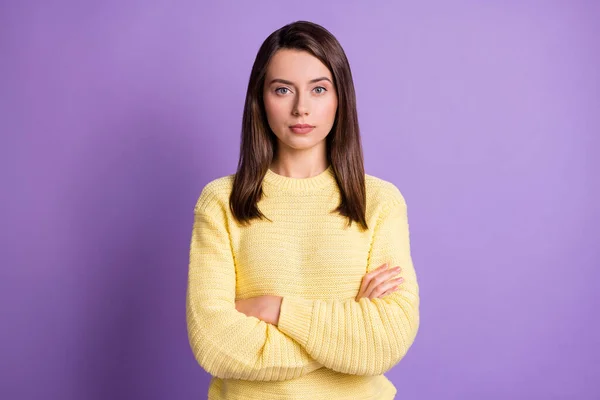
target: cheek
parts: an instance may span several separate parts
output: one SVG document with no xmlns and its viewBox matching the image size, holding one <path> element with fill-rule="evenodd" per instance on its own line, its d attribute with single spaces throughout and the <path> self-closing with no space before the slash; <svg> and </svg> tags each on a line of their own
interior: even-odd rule
<svg viewBox="0 0 600 400">
<path fill-rule="evenodd" d="M 280 101 L 275 101 L 266 97 L 264 100 L 265 110 L 270 121 L 275 121 L 281 119 L 285 112 L 285 105 Z"/>
<path fill-rule="evenodd" d="M 323 106 L 320 111 L 320 117 L 323 119 L 329 120 L 333 121 L 335 118 L 335 116 L 337 109 L 338 104 L 336 99 L 331 99 L 333 100 L 329 101 L 325 104 L 323 104 Z"/>
</svg>

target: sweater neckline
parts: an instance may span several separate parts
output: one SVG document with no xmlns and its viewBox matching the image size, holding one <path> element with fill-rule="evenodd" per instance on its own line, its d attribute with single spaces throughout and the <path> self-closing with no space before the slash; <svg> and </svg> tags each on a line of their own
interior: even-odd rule
<svg viewBox="0 0 600 400">
<path fill-rule="evenodd" d="M 290 190 L 304 191 L 318 189 L 333 184 L 337 184 L 335 178 L 335 174 L 331 163 L 329 165 L 325 170 L 314 176 L 306 178 L 293 178 L 277 174 L 269 168 L 264 177 L 263 182 L 276 188 Z"/>
</svg>

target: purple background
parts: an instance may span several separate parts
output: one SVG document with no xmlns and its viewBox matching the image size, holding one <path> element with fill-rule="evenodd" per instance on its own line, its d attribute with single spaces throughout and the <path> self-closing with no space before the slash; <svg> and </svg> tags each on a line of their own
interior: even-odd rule
<svg viewBox="0 0 600 400">
<path fill-rule="evenodd" d="M 257 49 L 269 33 L 294 20 L 307 19 L 324 25 L 339 39 L 349 58 L 355 81 L 367 173 L 395 182 L 408 200 L 414 262 L 421 285 L 422 323 L 416 342 L 403 361 L 386 374 L 398 388 L 398 399 L 600 399 L 600 342 L 597 285 L 600 280 L 599 149 L 600 121 L 600 6 L 594 1 L 462 2 L 424 4 L 330 1 L 278 2 L 118 1 L 90 2 L 74 1 L 5 2 L 0 7 L 0 141 L 2 168 L 0 311 L 0 399 L 205 399 L 210 376 L 197 365 L 188 343 L 185 319 L 185 295 L 193 206 L 204 183 L 235 171 L 245 90 Z"/>
</svg>

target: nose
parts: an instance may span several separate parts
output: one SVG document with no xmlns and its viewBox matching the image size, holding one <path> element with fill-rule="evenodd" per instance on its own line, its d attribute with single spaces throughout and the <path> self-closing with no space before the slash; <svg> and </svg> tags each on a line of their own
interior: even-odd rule
<svg viewBox="0 0 600 400">
<path fill-rule="evenodd" d="M 296 99 L 296 102 L 295 102 L 293 111 L 294 115 L 308 115 L 309 112 L 308 107 L 306 96 L 299 94 Z"/>
</svg>

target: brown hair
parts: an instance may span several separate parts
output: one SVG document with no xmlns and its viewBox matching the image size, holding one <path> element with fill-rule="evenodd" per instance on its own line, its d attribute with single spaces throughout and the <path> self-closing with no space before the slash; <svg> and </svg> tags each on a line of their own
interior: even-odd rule
<svg viewBox="0 0 600 400">
<path fill-rule="evenodd" d="M 350 66 L 344 51 L 335 37 L 322 26 L 308 21 L 296 21 L 280 28 L 267 37 L 259 49 L 251 71 L 244 108 L 239 160 L 229 201 L 232 213 L 239 222 L 248 223 L 254 218 L 265 218 L 270 221 L 257 207 L 257 203 L 262 197 L 262 181 L 276 153 L 277 139 L 268 124 L 263 99 L 263 87 L 268 64 L 272 56 L 280 49 L 293 49 L 307 51 L 321 61 L 331 71 L 338 98 L 338 107 L 334 123 L 330 132 L 326 137 L 327 159 L 332 166 L 336 181 L 341 194 L 341 202 L 334 211 L 348 218 L 348 226 L 356 220 L 364 229 L 368 228 L 365 217 L 366 197 L 364 164 L 357 113 L 355 93 Z"/>
</svg>

